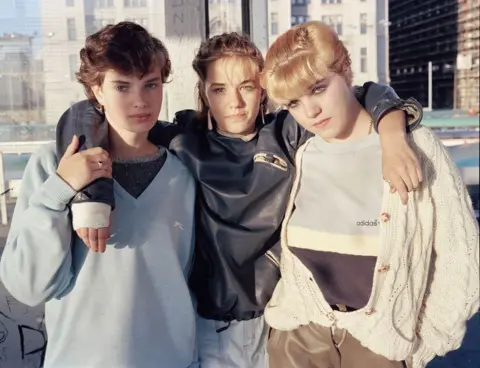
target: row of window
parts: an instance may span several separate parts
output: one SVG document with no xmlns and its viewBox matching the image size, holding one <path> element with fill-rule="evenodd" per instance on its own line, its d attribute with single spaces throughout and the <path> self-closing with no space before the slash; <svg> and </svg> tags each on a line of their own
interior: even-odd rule
<svg viewBox="0 0 480 368">
<path fill-rule="evenodd" d="M 102 28 L 110 24 L 115 24 L 115 19 L 111 18 L 104 18 L 100 19 L 92 18 L 87 23 L 86 28 L 88 35 L 96 32 Z M 67 18 L 67 37 L 69 41 L 77 41 L 77 35 L 76 22 L 75 18 Z M 134 17 L 132 18 L 126 18 L 125 20 L 137 23 L 146 28 L 148 28 L 148 18 Z"/>
<path fill-rule="evenodd" d="M 304 23 L 310 21 L 310 16 L 306 15 L 304 16 L 292 16 L 291 19 L 291 26 L 295 26 L 295 25 Z"/>
<path fill-rule="evenodd" d="M 400 69 L 399 68 L 395 69 L 395 75 L 407 74 L 424 73 L 428 73 L 428 67 L 426 66 L 424 67 L 420 66 L 416 67 L 418 68 L 413 67 Z M 436 65 L 432 65 L 432 72 L 440 71 L 441 69 L 442 73 L 442 74 L 455 71 L 454 70 L 454 65 L 450 64 Z"/>
<path fill-rule="evenodd" d="M 79 65 L 77 64 L 79 63 L 78 56 L 77 54 L 71 54 L 73 55 L 69 55 L 69 62 L 70 78 L 72 81 L 75 80 L 75 74 L 78 69 Z M 362 47 L 361 49 L 360 47 L 360 72 L 363 73 L 367 73 L 367 49 L 366 47 Z M 398 69 L 397 70 L 397 74 L 399 74 Z"/>
<path fill-rule="evenodd" d="M 145 7 L 147 6 L 147 0 L 123 0 L 123 5 L 128 8 Z M 114 0 L 94 0 L 93 3 L 94 8 L 113 8 L 114 6 Z M 75 5 L 75 0 L 66 0 L 66 6 L 69 7 L 74 7 Z"/>
<path fill-rule="evenodd" d="M 339 36 L 343 35 L 343 15 L 323 15 L 320 20 L 325 23 L 330 25 L 336 32 Z M 367 34 L 368 25 L 367 24 L 367 13 L 361 13 L 360 16 L 360 27 L 359 25 L 360 34 Z M 291 26 L 304 23 L 310 20 L 310 16 L 306 15 L 302 16 L 291 16 Z M 271 22 L 272 26 L 271 33 L 273 35 L 277 35 L 273 31 L 278 29 L 277 18 L 277 13 L 271 13 Z M 275 27 L 273 27 L 273 22 L 275 22 Z"/>
</svg>

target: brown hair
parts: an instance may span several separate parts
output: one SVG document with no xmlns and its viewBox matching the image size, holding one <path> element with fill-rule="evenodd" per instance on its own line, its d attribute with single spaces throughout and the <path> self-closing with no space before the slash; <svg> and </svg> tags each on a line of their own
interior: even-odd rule
<svg viewBox="0 0 480 368">
<path fill-rule="evenodd" d="M 105 73 L 108 69 L 112 69 L 120 73 L 128 75 L 136 75 L 140 78 L 151 71 L 154 66 L 160 64 L 162 76 L 162 82 L 166 83 L 171 71 L 171 63 L 168 52 L 163 43 L 158 39 L 154 37 L 143 27 L 135 23 L 126 21 L 111 25 L 107 25 L 99 31 L 87 37 L 84 48 L 80 51 L 81 66 L 76 74 L 77 79 L 84 87 L 88 99 L 97 102 L 91 88 L 96 85 L 100 86 L 103 82 Z"/>
<path fill-rule="evenodd" d="M 261 76 L 262 87 L 266 89 L 271 99 L 282 104 L 301 96 L 312 84 L 319 77 L 332 72 L 344 76 L 348 84 L 352 83 L 351 59 L 346 48 L 335 32 L 327 24 L 317 21 L 311 21 L 296 26 L 279 36 L 267 52 L 265 68 Z"/>
<path fill-rule="evenodd" d="M 199 79 L 197 85 L 197 91 L 198 111 L 200 117 L 206 117 L 208 110 L 208 105 L 205 93 L 205 83 L 207 76 L 207 69 L 209 64 L 217 60 L 227 57 L 236 57 L 245 58 L 254 62 L 258 67 L 258 72 L 262 71 L 264 67 L 264 59 L 262 54 L 256 46 L 247 36 L 241 35 L 235 32 L 230 33 L 226 33 L 212 37 L 201 44 L 192 65 Z M 266 93 L 261 103 L 261 109 L 265 111 L 267 103 Z"/>
</svg>

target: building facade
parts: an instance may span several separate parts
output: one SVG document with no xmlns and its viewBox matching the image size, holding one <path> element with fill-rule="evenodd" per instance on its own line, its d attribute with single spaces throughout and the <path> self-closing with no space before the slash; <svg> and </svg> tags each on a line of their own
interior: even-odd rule
<svg viewBox="0 0 480 368">
<path fill-rule="evenodd" d="M 454 108 L 455 67 L 458 47 L 458 0 L 419 1 L 415 0 L 390 0 L 389 5 L 390 29 L 390 68 L 391 84 L 400 96 L 412 96 L 418 99 L 423 106 L 429 106 L 429 90 L 431 90 L 432 109 L 447 108 Z M 431 66 L 431 88 L 429 88 L 429 62 Z"/>
<path fill-rule="evenodd" d="M 267 18 L 268 26 L 268 46 L 272 45 L 273 43 L 278 37 L 280 35 L 287 31 L 291 26 L 291 13 L 292 11 L 291 0 L 268 0 L 268 14 Z"/>
<path fill-rule="evenodd" d="M 456 70 L 456 92 L 454 104 L 456 108 L 467 110 L 473 109 L 478 111 L 480 102 L 479 93 L 480 84 L 479 86 L 480 75 L 479 71 L 480 63 L 480 2 L 477 0 L 458 0 L 458 50 Z"/>
</svg>

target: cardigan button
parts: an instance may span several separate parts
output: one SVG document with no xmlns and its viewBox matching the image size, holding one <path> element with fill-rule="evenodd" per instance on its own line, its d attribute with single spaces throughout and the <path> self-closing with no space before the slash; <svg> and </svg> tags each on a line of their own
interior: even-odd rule
<svg viewBox="0 0 480 368">
<path fill-rule="evenodd" d="M 388 213 L 384 212 L 382 213 L 381 214 L 381 221 L 385 223 L 385 222 L 389 221 L 390 217 L 390 215 Z"/>
<path fill-rule="evenodd" d="M 390 270 L 390 265 L 384 265 L 381 267 L 377 269 L 379 270 L 377 270 L 379 273 L 386 272 Z"/>
<path fill-rule="evenodd" d="M 369 316 L 370 315 L 374 314 L 376 311 L 374 308 L 370 308 L 364 313 Z"/>
</svg>

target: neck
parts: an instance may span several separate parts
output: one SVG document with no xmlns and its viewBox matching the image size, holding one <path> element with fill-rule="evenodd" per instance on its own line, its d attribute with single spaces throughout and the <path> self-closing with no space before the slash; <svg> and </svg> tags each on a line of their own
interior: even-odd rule
<svg viewBox="0 0 480 368">
<path fill-rule="evenodd" d="M 110 124 L 109 129 L 109 134 L 110 154 L 113 159 L 127 159 L 141 157 L 150 155 L 156 152 L 159 149 L 148 140 L 148 132 L 142 133 L 137 133 L 115 130 Z"/>
<path fill-rule="evenodd" d="M 236 132 L 238 133 L 228 131 L 228 126 L 221 128 L 216 123 L 216 131 L 221 135 L 233 138 L 239 138 L 245 141 L 249 141 L 254 138 L 257 133 L 258 128 L 257 127 L 257 122 L 255 121 L 254 120 L 253 124 L 249 124 L 245 129 L 243 132 Z"/>
<path fill-rule="evenodd" d="M 353 100 L 349 109 L 351 113 L 349 115 L 349 123 L 344 131 L 335 138 L 330 140 L 333 142 L 336 141 L 346 141 L 359 139 L 363 138 L 367 136 L 372 132 L 373 122 L 371 117 L 367 111 L 363 107 L 354 96 L 352 96 Z"/>
<path fill-rule="evenodd" d="M 235 138 L 239 138 L 245 141 L 249 141 L 255 137 L 257 130 L 255 126 L 253 126 L 252 129 L 248 129 L 250 130 L 245 132 L 239 133 L 231 133 L 227 131 L 224 131 L 218 128 L 217 127 L 217 132 L 222 135 L 229 137 Z"/>
</svg>

